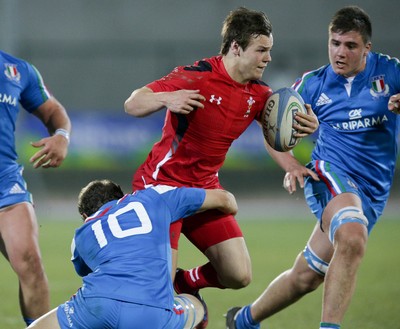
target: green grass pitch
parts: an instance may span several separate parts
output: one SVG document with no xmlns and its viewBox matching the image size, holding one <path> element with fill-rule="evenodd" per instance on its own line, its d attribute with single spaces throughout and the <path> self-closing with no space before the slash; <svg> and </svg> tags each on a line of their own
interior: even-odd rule
<svg viewBox="0 0 400 329">
<path fill-rule="evenodd" d="M 400 220 L 382 218 L 373 231 L 369 240 L 367 252 L 359 272 L 357 287 L 353 300 L 342 325 L 343 328 L 354 328 L 373 329 L 380 328 L 393 329 L 400 328 L 400 306 L 399 302 L 400 292 Z M 224 314 L 229 307 L 249 303 L 257 297 L 274 277 L 292 265 L 295 256 L 304 246 L 314 224 L 313 220 L 287 220 L 283 219 L 279 221 L 240 220 L 240 224 L 245 235 L 253 265 L 253 281 L 248 287 L 235 291 L 231 290 L 207 289 L 203 290 L 203 295 L 209 305 L 210 329 L 225 328 Z M 76 221 L 56 221 L 44 220 L 40 221 L 40 239 L 42 252 L 51 290 L 51 306 L 55 307 L 70 297 L 81 284 L 80 278 L 75 274 L 70 259 L 70 244 L 75 228 L 80 225 L 78 217 Z M 287 328 L 308 329 L 318 327 L 320 317 L 322 288 L 263 323 L 261 327 L 271 329 Z M 0 262 L 1 275 L 0 286 L 0 328 L 20 329 L 24 327 L 19 311 L 17 296 L 17 279 L 5 260 L 1 257 Z M 186 268 L 195 266 L 205 262 L 205 258 L 183 237 L 180 243 L 180 252 L 179 265 Z"/>
</svg>

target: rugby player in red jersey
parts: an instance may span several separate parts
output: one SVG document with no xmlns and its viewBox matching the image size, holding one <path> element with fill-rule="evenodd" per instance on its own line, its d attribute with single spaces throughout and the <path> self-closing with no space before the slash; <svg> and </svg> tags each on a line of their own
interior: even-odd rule
<svg viewBox="0 0 400 329">
<path fill-rule="evenodd" d="M 134 91 L 125 102 L 125 112 L 136 117 L 143 117 L 162 110 L 167 110 L 161 140 L 154 145 L 146 160 L 135 173 L 132 185 L 134 190 L 157 184 L 209 188 L 221 188 L 218 177 L 218 172 L 233 141 L 237 139 L 254 120 L 260 122 L 265 102 L 272 92 L 271 88 L 261 80 L 264 71 L 271 60 L 271 49 L 273 45 L 272 26 L 264 12 L 250 10 L 241 7 L 229 13 L 223 24 L 221 54 L 211 58 L 200 60 L 190 66 L 177 67 L 166 76 Z M 188 271 L 179 270 L 176 274 L 175 291 L 197 294 L 199 289 L 206 287 L 231 288 L 238 289 L 248 285 L 252 277 L 250 257 L 241 230 L 234 216 L 212 210 L 197 215 L 197 220 L 182 220 L 171 225 L 171 245 L 173 249 L 173 264 L 176 268 L 179 236 L 181 232 L 208 258 L 209 262 Z M 319 124 L 310 109 L 307 115 L 299 114 L 299 137 L 303 137 L 315 131 Z M 206 328 L 207 318 L 202 325 L 196 328 Z"/>
</svg>

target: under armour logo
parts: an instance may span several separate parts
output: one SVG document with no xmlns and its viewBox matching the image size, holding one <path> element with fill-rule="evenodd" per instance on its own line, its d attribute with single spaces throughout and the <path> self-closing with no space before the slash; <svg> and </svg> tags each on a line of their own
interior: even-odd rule
<svg viewBox="0 0 400 329">
<path fill-rule="evenodd" d="M 219 104 L 220 106 L 222 99 L 222 97 L 220 97 L 216 98 L 215 95 L 211 95 L 211 97 L 209 101 L 210 103 L 214 103 L 212 102 L 216 101 L 218 106 Z"/>
</svg>

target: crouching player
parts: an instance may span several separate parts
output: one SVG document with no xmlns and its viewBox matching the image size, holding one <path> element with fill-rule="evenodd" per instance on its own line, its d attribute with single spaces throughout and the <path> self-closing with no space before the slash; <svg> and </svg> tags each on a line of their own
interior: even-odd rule
<svg viewBox="0 0 400 329">
<path fill-rule="evenodd" d="M 227 214 L 235 214 L 237 210 L 236 200 L 232 194 L 223 190 L 208 190 L 197 188 L 178 188 L 161 185 L 124 195 L 119 185 L 109 180 L 97 180 L 91 182 L 80 191 L 78 202 L 78 209 L 84 221 L 83 225 L 76 230 L 72 245 L 72 261 L 78 274 L 83 277 L 83 285 L 71 299 L 38 319 L 28 327 L 37 329 L 82 328 L 114 328 L 118 329 L 169 328 L 195 328 L 203 320 L 205 305 L 192 295 L 182 294 L 174 297 L 171 275 L 171 253 L 169 235 L 170 224 L 179 219 L 207 209 L 217 209 Z"/>
</svg>

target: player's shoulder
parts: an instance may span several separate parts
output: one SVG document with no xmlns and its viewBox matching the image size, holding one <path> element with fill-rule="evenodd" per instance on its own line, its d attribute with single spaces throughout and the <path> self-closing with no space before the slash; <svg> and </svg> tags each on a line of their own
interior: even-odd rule
<svg viewBox="0 0 400 329">
<path fill-rule="evenodd" d="M 193 64 L 187 65 L 183 65 L 175 67 L 173 71 L 169 74 L 165 80 L 176 79 L 185 81 L 189 81 L 191 84 L 196 83 L 196 84 L 203 83 L 207 80 L 207 78 L 217 71 L 216 62 L 211 58 L 208 59 L 196 60 Z"/>
<path fill-rule="evenodd" d="M 155 185 L 157 186 L 153 186 L 150 188 L 159 194 L 163 194 L 177 189 L 177 187 L 166 185 Z"/>
<path fill-rule="evenodd" d="M 126 198 L 125 202 L 138 201 L 143 202 L 151 200 L 153 203 L 155 200 L 159 200 L 169 194 L 175 191 L 179 191 L 179 188 L 175 187 L 176 186 L 164 185 L 151 185 L 143 189 L 134 191 L 132 194 L 128 195 L 127 200 Z"/>
<path fill-rule="evenodd" d="M 327 64 L 316 69 L 304 72 L 301 77 L 298 78 L 293 85 L 292 88 L 301 94 L 303 89 L 307 86 L 308 89 L 310 86 L 318 84 L 320 80 L 325 79 L 329 71 L 330 66 L 331 65 Z"/>
<path fill-rule="evenodd" d="M 374 52 L 370 52 L 367 60 L 377 63 L 377 65 L 381 65 L 391 67 L 395 67 L 398 69 L 400 69 L 400 62 L 398 58 L 389 56 L 389 55 L 381 53 Z"/>
<path fill-rule="evenodd" d="M 205 58 L 197 61 L 190 65 L 183 66 L 182 69 L 185 71 L 189 72 L 208 73 L 213 72 L 213 70 L 217 67 L 218 63 L 215 56 L 211 58 Z"/>
<path fill-rule="evenodd" d="M 10 54 L 0 50 L 0 57 L 4 64 L 15 64 L 24 65 L 22 66 L 28 65 L 28 63 L 27 61 L 23 59 Z"/>
<path fill-rule="evenodd" d="M 271 87 L 265 82 L 261 80 L 251 80 L 249 83 L 250 88 L 256 93 L 258 94 L 262 93 L 260 94 L 266 95 L 266 97 L 269 97 L 272 93 L 273 91 Z"/>
<path fill-rule="evenodd" d="M 192 194 L 200 193 L 199 191 L 203 189 L 197 188 L 193 188 L 182 186 L 177 186 L 165 185 L 161 184 L 159 185 L 154 185 L 147 188 L 143 190 L 137 191 L 138 195 L 138 197 L 140 197 L 140 193 L 151 195 L 154 197 L 159 196 L 157 197 L 166 198 L 172 198 L 176 199 L 180 197 L 184 197 L 185 195 Z"/>
<path fill-rule="evenodd" d="M 4 70 L 4 76 L 8 81 L 10 80 L 17 81 L 23 85 L 29 81 L 38 81 L 37 77 L 39 74 L 36 68 L 26 60 L 2 51 L 0 51 L 0 64 Z"/>
</svg>

